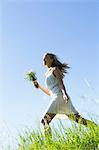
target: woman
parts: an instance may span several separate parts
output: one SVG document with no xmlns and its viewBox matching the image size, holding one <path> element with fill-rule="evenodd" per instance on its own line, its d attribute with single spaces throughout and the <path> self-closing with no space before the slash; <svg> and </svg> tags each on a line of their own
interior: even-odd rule
<svg viewBox="0 0 99 150">
<path fill-rule="evenodd" d="M 48 69 L 45 75 L 46 75 L 46 81 L 47 89 L 43 87 L 36 81 L 32 82 L 35 84 L 33 85 L 38 85 L 39 90 L 40 89 L 52 98 L 48 107 L 45 113 L 44 114 L 43 119 L 42 117 L 41 122 L 44 126 L 45 135 L 48 135 L 46 134 L 51 133 L 51 129 L 49 125 L 49 124 L 55 116 L 57 114 L 64 114 L 68 116 L 68 118 L 69 118 L 77 122 L 77 123 L 79 122 L 84 125 L 87 125 L 88 121 L 89 122 L 93 123 L 91 121 L 87 120 L 80 116 L 80 115 L 77 111 L 72 104 L 72 103 L 68 94 L 67 93 L 63 80 L 66 72 L 67 74 L 67 69 L 69 69 L 69 68 L 68 64 L 62 63 L 58 60 L 57 56 L 51 53 L 47 53 L 43 56 L 43 60 L 44 64 Z"/>
</svg>

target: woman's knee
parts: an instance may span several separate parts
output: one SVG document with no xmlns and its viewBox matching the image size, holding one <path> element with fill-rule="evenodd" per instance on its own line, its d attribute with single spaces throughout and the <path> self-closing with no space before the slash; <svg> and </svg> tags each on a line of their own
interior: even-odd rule
<svg viewBox="0 0 99 150">
<path fill-rule="evenodd" d="M 81 116 L 78 114 L 74 114 L 75 121 L 78 123 Z"/>
<path fill-rule="evenodd" d="M 45 116 L 41 119 L 41 123 L 44 125 L 46 125 L 47 124 L 48 126 L 51 121 L 51 116 L 47 114 L 45 114 Z"/>
<path fill-rule="evenodd" d="M 78 123 L 80 123 L 84 125 L 87 125 L 87 120 L 78 114 L 75 115 L 76 121 Z"/>
<path fill-rule="evenodd" d="M 80 115 L 78 114 L 69 114 L 68 117 L 72 120 L 77 122 L 78 124 L 80 117 Z"/>
</svg>

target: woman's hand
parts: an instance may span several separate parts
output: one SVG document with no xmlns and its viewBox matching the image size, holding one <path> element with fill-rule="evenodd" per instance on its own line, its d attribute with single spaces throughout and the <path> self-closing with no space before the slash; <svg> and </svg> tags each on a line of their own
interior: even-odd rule
<svg viewBox="0 0 99 150">
<path fill-rule="evenodd" d="M 38 88 L 39 88 L 39 85 L 37 81 L 32 81 L 35 87 Z"/>
<path fill-rule="evenodd" d="M 63 94 L 63 98 L 66 102 L 67 103 L 69 99 L 69 98 L 68 94 Z"/>
</svg>

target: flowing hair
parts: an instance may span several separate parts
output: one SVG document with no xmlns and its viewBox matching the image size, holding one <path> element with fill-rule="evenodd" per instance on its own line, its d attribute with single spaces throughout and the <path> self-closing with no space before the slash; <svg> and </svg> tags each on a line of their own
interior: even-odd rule
<svg viewBox="0 0 99 150">
<path fill-rule="evenodd" d="M 66 70 L 70 68 L 67 63 L 61 63 L 58 57 L 54 54 L 50 53 L 46 53 L 46 56 L 51 56 L 49 57 L 53 59 L 52 65 L 51 63 L 51 67 L 58 67 L 62 73 L 63 78 L 64 76 L 66 75 L 64 74 L 69 72 Z"/>
</svg>

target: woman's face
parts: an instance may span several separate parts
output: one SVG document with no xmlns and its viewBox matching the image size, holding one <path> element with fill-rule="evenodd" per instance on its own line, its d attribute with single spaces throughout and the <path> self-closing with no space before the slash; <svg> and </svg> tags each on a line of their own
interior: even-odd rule
<svg viewBox="0 0 99 150">
<path fill-rule="evenodd" d="M 43 55 L 43 64 L 49 68 L 50 67 L 51 67 L 53 60 L 49 55 L 45 55 L 44 57 Z"/>
</svg>

